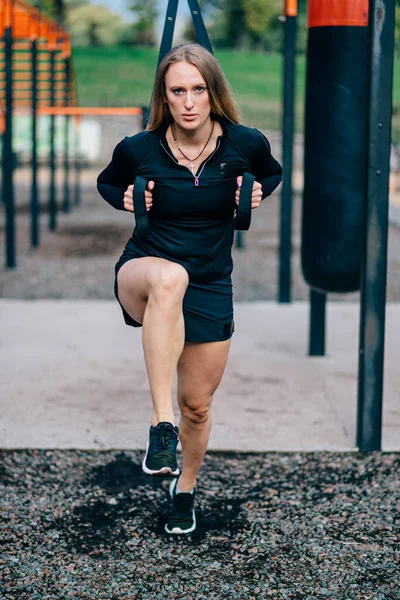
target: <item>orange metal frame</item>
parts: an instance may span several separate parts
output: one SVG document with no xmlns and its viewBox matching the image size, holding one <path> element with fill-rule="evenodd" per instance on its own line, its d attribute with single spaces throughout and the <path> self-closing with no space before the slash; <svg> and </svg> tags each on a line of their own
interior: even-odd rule
<svg viewBox="0 0 400 600">
<path fill-rule="evenodd" d="M 38 91 L 37 95 L 38 115 L 73 116 L 77 123 L 82 116 L 100 116 L 125 115 L 142 116 L 142 109 L 137 107 L 115 107 L 111 108 L 93 107 L 82 107 L 76 106 L 76 87 L 73 80 L 69 95 L 68 107 L 65 103 L 64 93 L 65 87 L 63 67 L 59 61 L 71 56 L 71 40 L 69 34 L 55 23 L 41 14 L 39 10 L 27 4 L 22 0 L 0 0 L 0 38 L 4 35 L 5 28 L 12 27 L 14 57 L 13 68 L 13 85 L 15 113 L 19 113 L 29 111 L 31 104 L 31 92 L 30 88 L 31 76 L 30 50 L 32 41 L 37 39 L 38 59 Z M 0 133 L 4 132 L 4 121 L 5 113 L 4 104 L 5 82 L 1 80 L 1 71 L 5 69 L 4 56 L 4 49 L 0 40 Z M 51 51 L 56 51 L 55 58 L 55 98 L 56 106 L 50 106 L 49 60 Z M 298 0 L 286 0 L 291 3 Z"/>
<path fill-rule="evenodd" d="M 298 0 L 285 0 L 285 4 L 284 13 L 287 16 L 292 16 L 294 17 L 298 15 Z"/>
<path fill-rule="evenodd" d="M 30 93 L 29 88 L 31 79 L 30 44 L 33 40 L 37 40 L 39 56 L 37 68 L 39 73 L 38 100 L 39 105 L 49 105 L 51 99 L 47 93 L 45 82 L 49 75 L 49 60 L 51 51 L 55 51 L 55 68 L 56 74 L 55 99 L 57 105 L 64 103 L 63 90 L 63 67 L 59 61 L 71 57 L 71 40 L 68 32 L 60 27 L 55 22 L 41 14 L 37 8 L 33 7 L 21 0 L 0 0 L 0 37 L 4 36 L 5 28 L 12 27 L 14 57 L 13 66 L 13 81 L 14 103 L 15 108 L 29 106 Z M 69 104 L 76 104 L 76 90 L 72 81 L 72 87 L 70 91 Z M 5 66 L 2 46 L 0 44 L 0 79 Z M 4 103 L 4 86 L 0 81 L 0 105 Z"/>
</svg>

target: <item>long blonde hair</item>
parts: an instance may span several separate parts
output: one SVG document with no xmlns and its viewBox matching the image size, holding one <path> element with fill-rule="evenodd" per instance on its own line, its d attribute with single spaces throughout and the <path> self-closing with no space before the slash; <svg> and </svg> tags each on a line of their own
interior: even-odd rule
<svg viewBox="0 0 400 600">
<path fill-rule="evenodd" d="M 215 118 L 224 117 L 237 125 L 240 121 L 238 110 L 229 85 L 219 64 L 213 55 L 202 46 L 192 43 L 186 43 L 175 47 L 166 55 L 160 64 L 155 81 L 149 119 L 146 130 L 156 130 L 166 123 L 172 120 L 168 105 L 165 101 L 165 75 L 171 64 L 185 61 L 197 67 L 205 81 L 208 91 L 211 109 L 211 116 Z"/>
</svg>

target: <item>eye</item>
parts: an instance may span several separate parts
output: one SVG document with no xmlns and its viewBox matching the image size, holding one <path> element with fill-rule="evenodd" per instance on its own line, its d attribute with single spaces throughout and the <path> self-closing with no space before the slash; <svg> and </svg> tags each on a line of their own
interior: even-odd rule
<svg viewBox="0 0 400 600">
<path fill-rule="evenodd" d="M 197 86 L 196 88 L 196 92 L 199 93 L 200 93 L 204 92 L 206 88 L 203 86 Z"/>
<path fill-rule="evenodd" d="M 183 90 L 181 89 L 183 88 L 176 88 L 178 89 L 174 89 L 173 92 L 173 93 L 177 95 L 181 94 Z"/>
</svg>

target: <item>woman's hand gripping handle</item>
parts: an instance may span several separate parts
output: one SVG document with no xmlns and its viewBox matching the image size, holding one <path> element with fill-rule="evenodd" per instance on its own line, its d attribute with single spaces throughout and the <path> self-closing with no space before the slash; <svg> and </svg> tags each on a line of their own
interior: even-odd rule
<svg viewBox="0 0 400 600">
<path fill-rule="evenodd" d="M 152 206 L 152 191 L 154 188 L 154 181 L 147 181 L 144 177 L 137 176 L 134 185 L 130 185 L 125 192 L 124 197 L 124 206 L 125 210 L 135 213 L 136 227 L 136 232 L 139 237 L 146 237 L 149 230 L 148 212 Z"/>
<path fill-rule="evenodd" d="M 254 189 L 257 190 L 257 182 L 255 182 L 255 176 L 246 172 L 243 175 L 237 178 L 237 183 L 238 187 L 236 192 L 235 199 L 237 205 L 236 216 L 234 222 L 234 226 L 235 230 L 248 230 L 251 222 L 251 213 L 253 206 L 255 207 L 256 203 L 253 199 L 254 193 Z"/>
</svg>

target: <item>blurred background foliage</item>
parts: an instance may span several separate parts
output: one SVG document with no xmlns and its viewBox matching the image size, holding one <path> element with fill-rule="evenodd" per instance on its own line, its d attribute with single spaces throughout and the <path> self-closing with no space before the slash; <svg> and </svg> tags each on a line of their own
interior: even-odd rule
<svg viewBox="0 0 400 600">
<path fill-rule="evenodd" d="M 132 13 L 133 22 L 124 22 L 121 16 L 110 9 L 88 0 L 26 0 L 31 4 L 38 6 L 44 12 L 68 28 L 75 46 L 84 47 L 96 46 L 125 45 L 155 47 L 158 42 L 156 24 L 160 11 L 160 3 L 156 0 L 126 0 L 126 5 Z M 282 28 L 279 21 L 282 11 L 284 0 L 199 0 L 213 45 L 217 48 L 231 48 L 239 51 L 282 52 Z M 306 50 L 307 28 L 307 0 L 299 0 L 298 35 L 298 52 L 303 55 Z M 400 0 L 396 0 L 396 56 L 400 57 Z M 195 39 L 192 22 L 189 16 L 179 36 L 188 40 Z"/>
<path fill-rule="evenodd" d="M 68 28 L 75 46 L 141 45 L 146 46 L 155 46 L 158 42 L 156 28 L 156 24 L 160 9 L 160 3 L 156 0 L 127 0 L 126 5 L 132 13 L 133 21 L 125 24 L 119 14 L 88 0 L 27 0 L 32 4 L 39 6 L 49 17 L 57 19 Z M 282 49 L 281 29 L 279 21 L 284 0 L 201 0 L 200 2 L 213 45 L 217 47 L 246 51 L 257 51 L 278 52 Z M 304 52 L 306 35 L 306 0 L 299 0 L 300 9 L 299 24 L 299 52 Z M 192 22 L 189 16 L 179 36 L 190 41 L 194 36 Z"/>
</svg>

